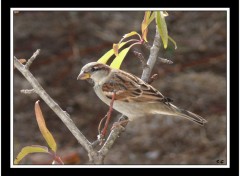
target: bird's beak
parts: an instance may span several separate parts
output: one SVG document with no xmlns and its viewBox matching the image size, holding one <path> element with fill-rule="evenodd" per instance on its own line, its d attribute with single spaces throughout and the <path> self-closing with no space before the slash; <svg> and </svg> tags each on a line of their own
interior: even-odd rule
<svg viewBox="0 0 240 176">
<path fill-rule="evenodd" d="M 80 73 L 77 78 L 77 80 L 84 80 L 89 79 L 91 75 L 89 74 L 91 73 L 87 73 L 81 72 Z"/>
</svg>

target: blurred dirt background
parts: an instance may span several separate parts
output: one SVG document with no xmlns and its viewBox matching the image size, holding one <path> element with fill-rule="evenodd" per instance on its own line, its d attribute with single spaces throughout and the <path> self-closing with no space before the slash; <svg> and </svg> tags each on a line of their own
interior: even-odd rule
<svg viewBox="0 0 240 176">
<path fill-rule="evenodd" d="M 209 122 L 203 127 L 199 126 L 192 122 L 181 118 L 162 115 L 142 118 L 138 120 L 130 122 L 115 144 L 105 160 L 105 164 L 157 164 L 161 165 L 184 164 L 208 165 L 217 164 L 217 160 L 223 160 L 226 165 L 227 152 L 226 137 L 226 99 L 227 95 L 226 68 L 227 64 L 226 53 L 226 42 L 227 38 L 226 29 L 226 12 L 220 11 L 211 12 L 169 11 L 169 15 L 166 19 L 170 36 L 177 42 L 178 47 L 176 51 L 171 43 L 167 50 L 161 50 L 159 56 L 169 58 L 174 62 L 171 66 L 159 62 L 155 65 L 153 73 L 157 73 L 160 78 L 151 84 L 158 89 L 164 95 L 173 99 L 175 105 L 196 113 L 205 118 Z M 93 90 L 91 84 L 85 81 L 77 81 L 77 76 L 82 66 L 91 61 L 95 61 L 111 48 L 113 43 L 117 43 L 124 34 L 133 31 L 140 31 L 140 26 L 144 15 L 143 11 L 126 12 L 106 11 L 91 12 L 63 11 L 56 12 L 44 11 L 21 12 L 14 14 L 14 55 L 18 58 L 29 59 L 37 49 L 41 49 L 41 53 L 31 66 L 30 70 L 50 96 L 65 110 L 69 113 L 73 121 L 90 141 L 96 140 L 98 124 L 101 118 L 107 113 L 108 107 L 98 99 Z M 34 103 L 40 98 L 36 95 L 25 95 L 20 93 L 21 89 L 31 88 L 29 84 L 15 68 L 14 73 L 14 136 L 14 158 L 23 146 L 36 144 L 41 145 L 47 145 L 39 131 L 35 118 Z M 47 125 L 55 138 L 58 145 L 58 152 L 66 164 L 88 164 L 87 154 L 63 123 L 41 99 L 40 103 Z M 142 70 L 140 61 L 131 51 L 127 56 L 121 68 L 140 77 Z M 25 158 L 21 164 L 49 164 L 50 159 L 43 154 L 34 154 Z M 155 33 L 155 25 L 151 24 L 148 37 L 149 43 L 152 44 Z M 144 46 L 132 49 L 142 53 L 147 60 L 149 52 Z M 117 121 L 119 115 L 115 110 L 112 121 Z"/>
</svg>

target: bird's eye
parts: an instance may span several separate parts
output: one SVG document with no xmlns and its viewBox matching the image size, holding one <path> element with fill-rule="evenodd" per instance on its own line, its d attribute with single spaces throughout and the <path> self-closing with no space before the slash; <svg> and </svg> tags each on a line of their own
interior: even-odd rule
<svg viewBox="0 0 240 176">
<path fill-rule="evenodd" d="M 96 68 L 98 67 L 92 67 L 91 70 L 91 72 L 93 72 L 99 69 Z"/>
</svg>

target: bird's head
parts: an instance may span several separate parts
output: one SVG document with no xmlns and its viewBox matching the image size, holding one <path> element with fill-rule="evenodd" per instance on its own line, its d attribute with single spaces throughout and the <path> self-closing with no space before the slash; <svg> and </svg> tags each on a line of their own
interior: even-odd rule
<svg viewBox="0 0 240 176">
<path fill-rule="evenodd" d="M 91 79 L 95 82 L 93 83 L 100 83 L 104 80 L 106 79 L 109 74 L 111 70 L 111 68 L 107 65 L 100 63 L 96 62 L 92 62 L 87 64 L 81 69 L 79 76 L 78 74 L 77 80 L 82 80 Z"/>
</svg>

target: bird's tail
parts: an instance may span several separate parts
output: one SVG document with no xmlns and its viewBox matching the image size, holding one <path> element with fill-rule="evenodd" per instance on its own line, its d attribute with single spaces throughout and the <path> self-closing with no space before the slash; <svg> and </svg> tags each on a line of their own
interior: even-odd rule
<svg viewBox="0 0 240 176">
<path fill-rule="evenodd" d="M 200 116 L 189 111 L 182 109 L 179 108 L 171 104 L 170 103 L 171 108 L 177 113 L 175 115 L 182 117 L 183 117 L 196 123 L 203 126 L 205 122 L 206 124 L 207 122 L 207 120 L 206 120 Z"/>
</svg>

